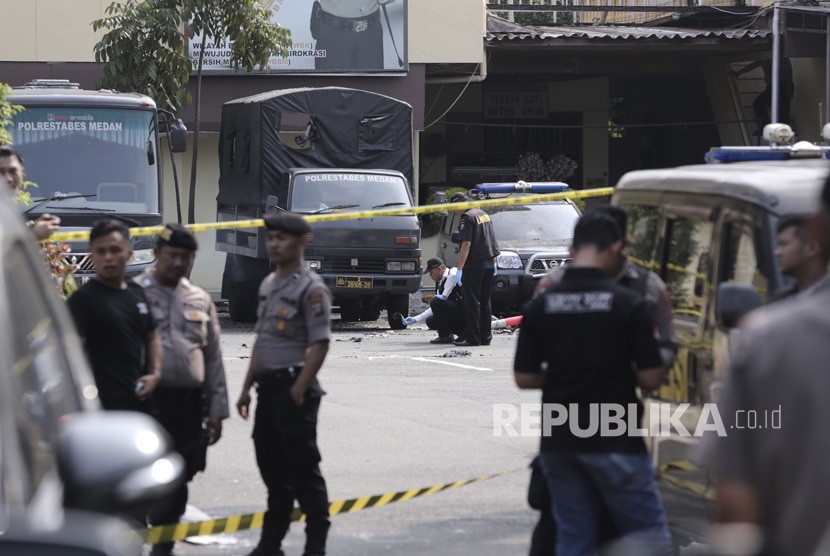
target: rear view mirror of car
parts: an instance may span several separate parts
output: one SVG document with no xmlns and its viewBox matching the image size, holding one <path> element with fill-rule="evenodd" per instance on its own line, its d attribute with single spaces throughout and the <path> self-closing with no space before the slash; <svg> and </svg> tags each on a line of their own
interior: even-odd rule
<svg viewBox="0 0 830 556">
<path fill-rule="evenodd" d="M 720 283 L 717 290 L 716 307 L 717 322 L 724 328 L 729 329 L 736 327 L 740 321 L 747 313 L 761 305 L 761 299 L 756 289 L 750 285 L 746 284 L 732 283 Z"/>
<path fill-rule="evenodd" d="M 58 452 L 59 469 L 65 485 L 65 507 L 107 513 L 116 513 L 145 508 L 173 491 L 183 479 L 184 461 L 178 453 L 172 452 L 167 434 L 155 420 L 141 413 L 110 411 L 72 414 L 62 422 Z"/>
</svg>

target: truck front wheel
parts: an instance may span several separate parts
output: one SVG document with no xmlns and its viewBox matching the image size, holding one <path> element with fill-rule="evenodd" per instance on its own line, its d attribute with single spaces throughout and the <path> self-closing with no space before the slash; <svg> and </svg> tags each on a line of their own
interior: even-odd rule
<svg viewBox="0 0 830 556">
<path fill-rule="evenodd" d="M 405 326 L 401 320 L 394 319 L 393 316 L 396 313 L 400 313 L 404 318 L 408 316 L 409 310 L 409 296 L 406 294 L 399 294 L 395 295 L 389 295 L 387 302 L 387 318 L 391 329 L 398 330 L 405 328 Z"/>
<path fill-rule="evenodd" d="M 230 319 L 234 322 L 250 322 L 256 320 L 257 296 L 257 288 L 251 285 L 247 285 L 242 283 L 234 283 L 228 295 L 228 307 Z"/>
</svg>

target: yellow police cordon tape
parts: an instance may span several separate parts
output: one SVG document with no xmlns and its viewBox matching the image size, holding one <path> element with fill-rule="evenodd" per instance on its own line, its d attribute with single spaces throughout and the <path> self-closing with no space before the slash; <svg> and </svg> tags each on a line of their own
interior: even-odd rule
<svg viewBox="0 0 830 556">
<path fill-rule="evenodd" d="M 149 544 L 177 541 L 192 537 L 224 533 L 232 533 L 244 530 L 261 528 L 263 524 L 264 512 L 252 513 L 254 514 L 236 515 L 219 519 L 196 522 L 157 526 L 148 530 L 145 542 Z M 329 515 L 333 516 L 344 513 L 351 513 L 366 509 L 388 505 L 430 495 L 439 492 L 485 481 L 519 471 L 518 469 L 480 477 L 427 487 L 344 500 L 332 501 L 329 506 Z M 292 514 L 292 521 L 301 521 L 306 518 L 299 508 L 295 508 Z"/>
<path fill-rule="evenodd" d="M 714 500 L 714 492 L 710 487 L 670 475 L 669 471 L 673 470 L 686 471 L 694 471 L 700 469 L 695 465 L 688 461 L 679 460 L 677 461 L 672 461 L 661 464 L 658 469 L 658 479 L 666 483 L 710 500 Z"/>
<path fill-rule="evenodd" d="M 524 204 L 554 200 L 573 199 L 612 195 L 614 188 L 608 187 L 595 189 L 516 197 L 511 197 L 456 203 L 448 203 L 411 207 L 353 212 L 333 212 L 329 214 L 304 215 L 305 220 L 312 223 L 317 222 L 361 219 L 374 217 L 432 213 L 490 206 L 498 206 Z M 265 224 L 261 218 L 247 220 L 192 224 L 186 226 L 194 232 L 261 227 Z M 56 242 L 89 239 L 89 230 L 68 232 L 59 232 L 47 238 L 46 242 Z M 163 226 L 130 228 L 131 236 L 161 234 Z"/>
</svg>

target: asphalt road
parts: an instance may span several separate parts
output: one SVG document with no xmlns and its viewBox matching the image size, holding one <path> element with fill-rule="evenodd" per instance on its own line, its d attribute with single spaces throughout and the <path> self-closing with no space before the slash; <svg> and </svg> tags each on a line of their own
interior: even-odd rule
<svg viewBox="0 0 830 556">
<path fill-rule="evenodd" d="M 528 465 L 538 446 L 538 438 L 493 435 L 494 404 L 515 404 L 539 402 L 540 393 L 517 390 L 510 375 L 516 336 L 499 330 L 490 346 L 468 348 L 468 355 L 449 357 L 455 346 L 433 346 L 427 341 L 436 335 L 422 326 L 394 332 L 373 323 L 340 323 L 335 316 L 332 346 L 319 378 L 327 394 L 323 399 L 318 434 L 331 501 L 425 487 L 498 473 L 508 473 L 489 480 L 398 503 L 333 517 L 328 553 L 338 555 L 390 554 L 403 555 L 527 555 L 530 535 L 538 515 L 526 505 Z M 253 326 L 234 324 L 223 317 L 223 350 L 233 415 L 225 422 L 222 440 L 209 450 L 208 469 L 191 483 L 189 516 L 198 517 L 201 513 L 214 518 L 264 511 L 266 494 L 257 470 L 251 438 L 252 423 L 241 420 L 234 407 L 246 369 L 253 339 Z M 245 555 L 257 544 L 259 530 L 202 538 L 206 545 L 178 543 L 176 554 Z M 681 519 L 673 521 L 676 545 L 684 545 L 702 531 L 706 511 L 702 504 L 678 492 L 668 492 L 665 501 L 680 509 Z M 304 541 L 303 524 L 294 523 L 284 545 L 287 555 L 301 554 Z"/>
</svg>

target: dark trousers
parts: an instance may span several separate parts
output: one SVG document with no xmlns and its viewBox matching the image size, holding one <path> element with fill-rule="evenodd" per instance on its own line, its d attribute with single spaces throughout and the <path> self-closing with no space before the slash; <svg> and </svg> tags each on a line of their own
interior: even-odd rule
<svg viewBox="0 0 830 556">
<path fill-rule="evenodd" d="M 488 342 L 491 338 L 491 293 L 493 273 L 492 267 L 485 269 L 464 269 L 462 279 L 462 295 L 465 323 L 463 336 L 470 344 L 479 344 L 483 341 Z"/>
<path fill-rule="evenodd" d="M 437 330 L 440 337 L 446 337 L 452 334 L 462 335 L 464 331 L 465 327 L 464 311 L 461 303 L 457 301 L 434 298 L 430 302 L 430 307 L 433 313 L 435 329 Z M 427 321 L 429 325 L 429 319 Z"/>
<path fill-rule="evenodd" d="M 174 449 L 185 459 L 186 471 L 185 479 L 179 487 L 150 510 L 148 518 L 152 525 L 177 524 L 185 511 L 188 498 L 188 483 L 195 475 L 206 468 L 207 432 L 203 426 L 203 397 L 201 388 L 188 389 L 168 388 L 159 386 L 153 394 L 154 406 L 153 415 L 171 436 Z M 173 543 L 161 543 L 154 552 L 159 553 L 172 549 Z"/>
<path fill-rule="evenodd" d="M 298 500 L 301 510 L 307 515 L 305 555 L 324 555 L 327 533 L 330 526 L 326 484 L 319 467 L 321 458 L 316 441 L 316 426 L 322 391 L 316 382 L 309 390 L 302 406 L 297 407 L 290 395 L 291 380 L 276 380 L 257 384 L 258 397 L 253 434 L 258 467 L 268 491 L 268 508 L 265 515 L 260 546 L 270 551 L 278 551 L 290 524 L 294 501 Z"/>
</svg>

